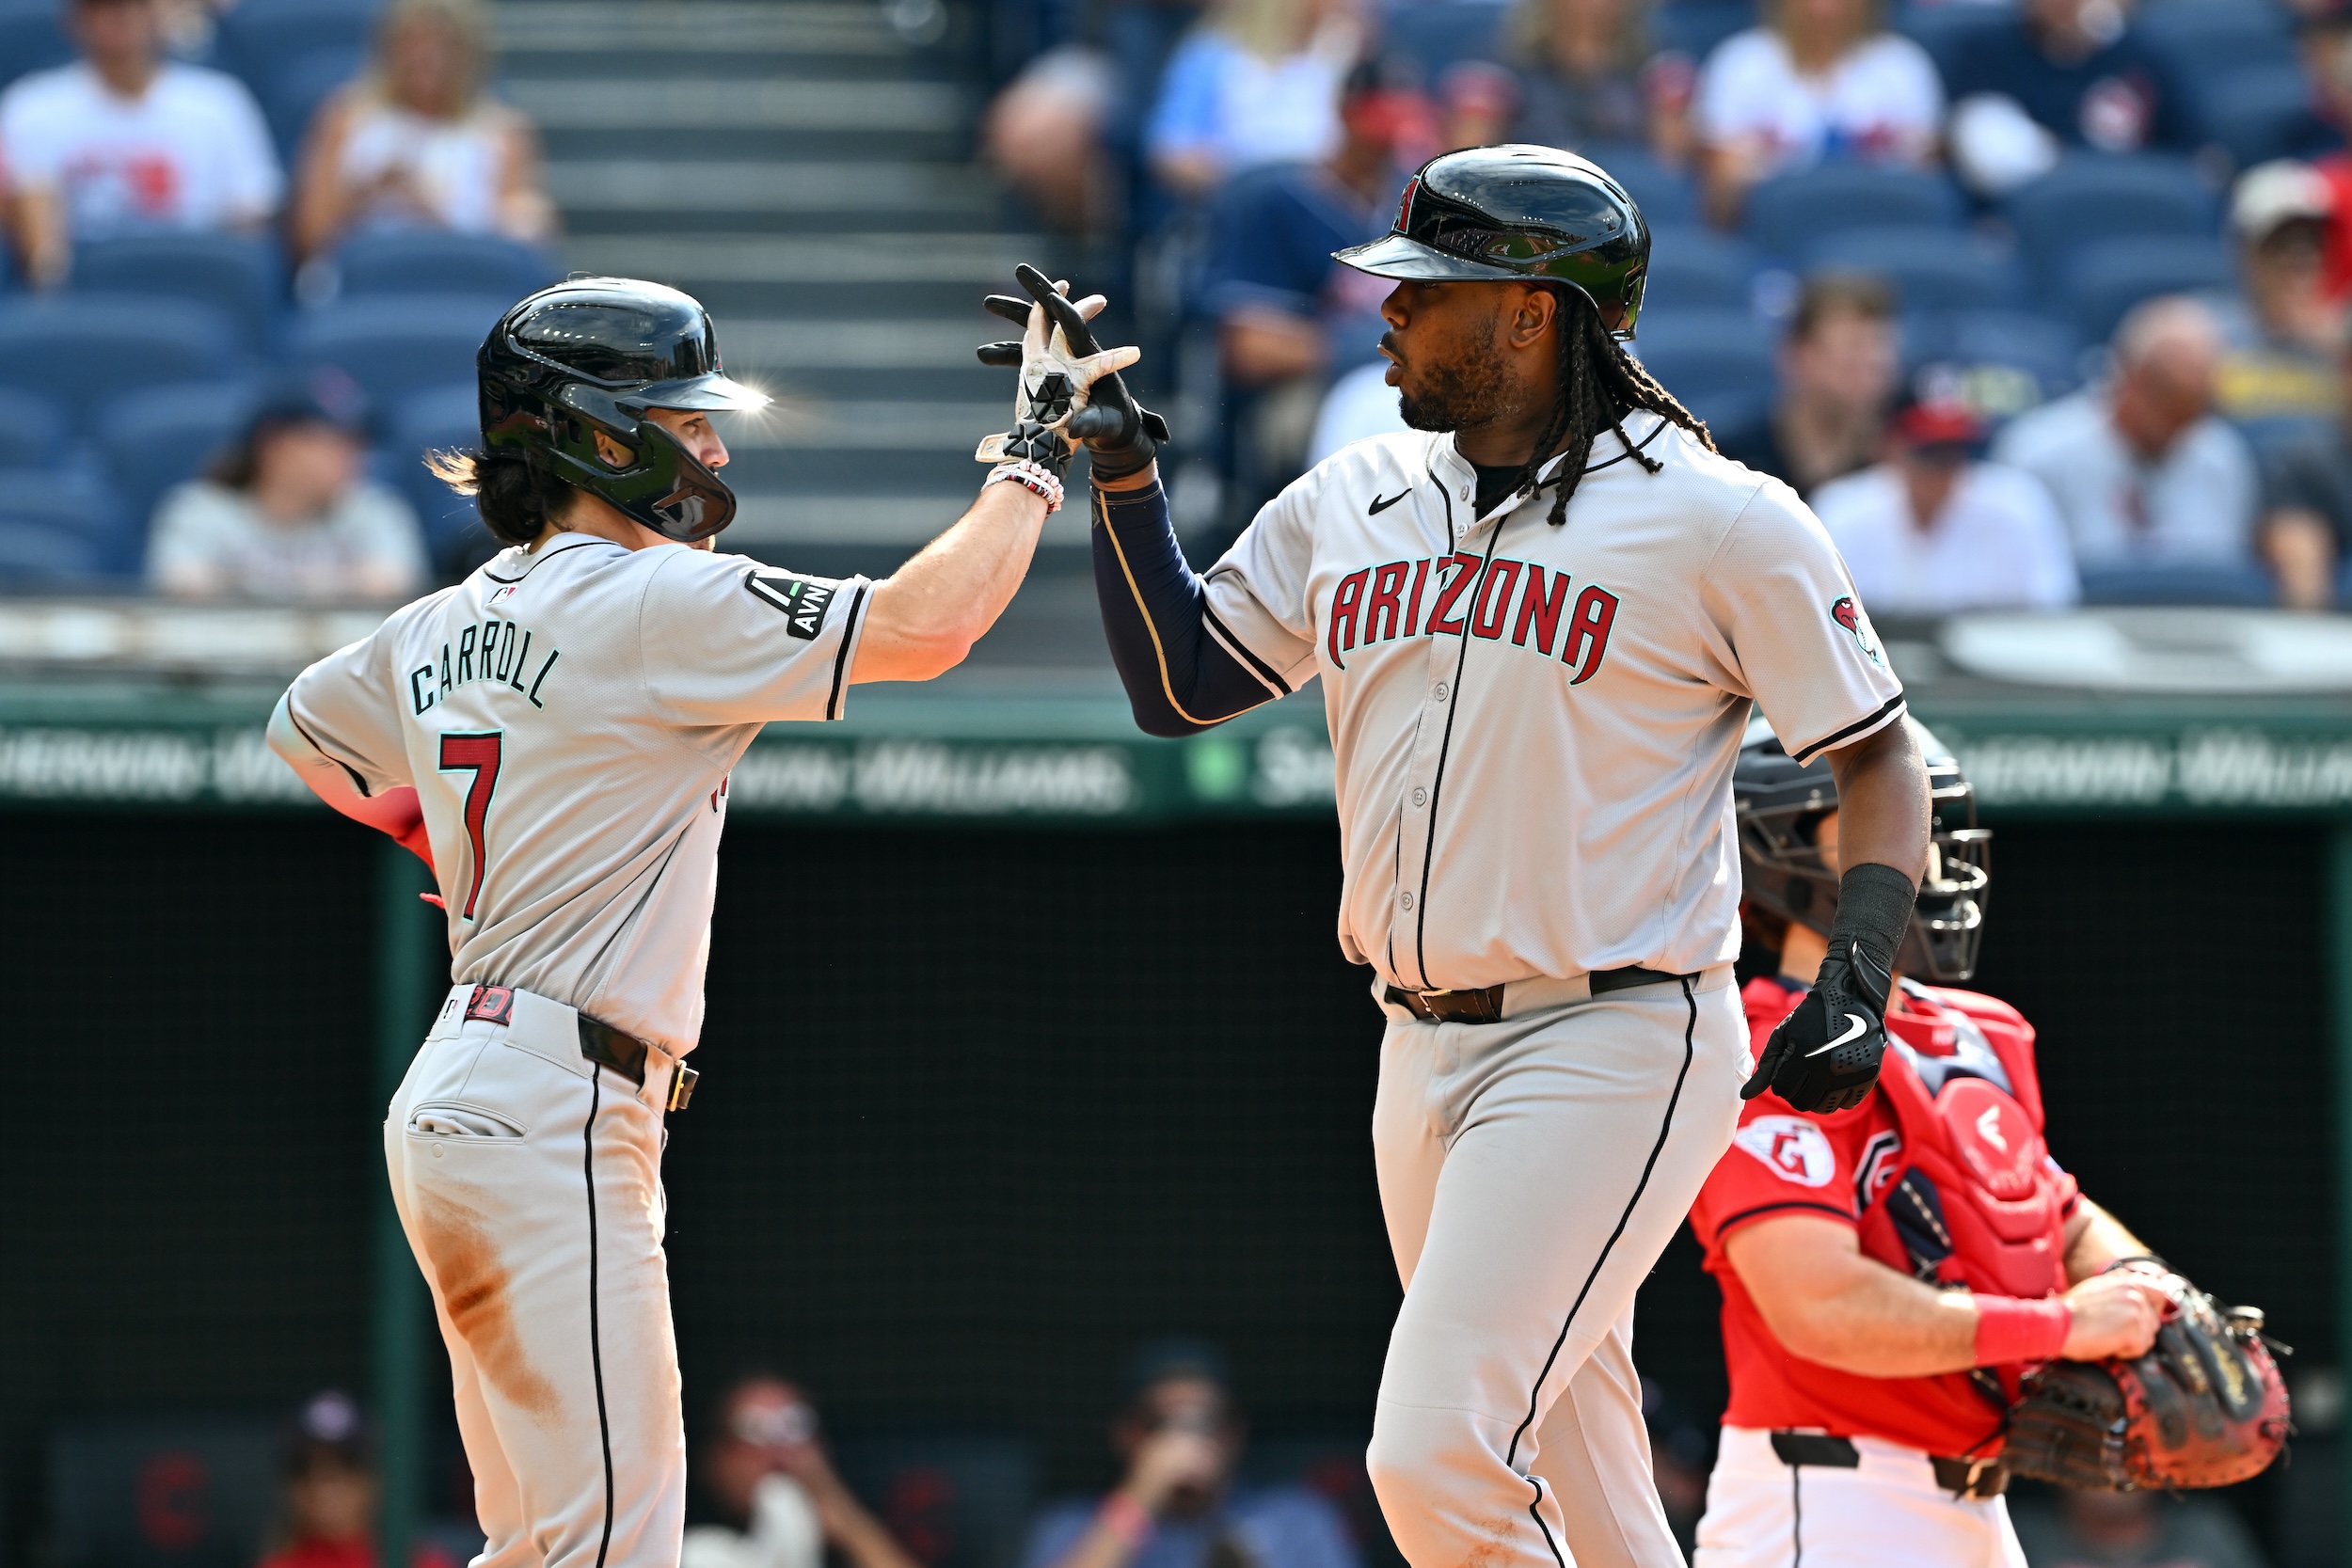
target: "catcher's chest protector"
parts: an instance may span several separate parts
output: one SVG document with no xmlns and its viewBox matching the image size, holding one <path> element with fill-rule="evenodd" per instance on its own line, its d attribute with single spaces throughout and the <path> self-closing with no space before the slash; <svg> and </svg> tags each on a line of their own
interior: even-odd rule
<svg viewBox="0 0 2352 1568">
<path fill-rule="evenodd" d="M 2041 1131 L 2040 1099 L 2028 1051 L 1992 1037 L 1947 1012 L 1937 1022 L 1889 1016 L 1896 1047 L 1886 1054 L 1879 1085 L 1896 1115 L 1902 1144 L 1897 1160 L 1901 1170 L 1863 1213 L 1860 1240 L 1865 1253 L 1928 1282 L 2034 1299 L 2065 1290 L 2062 1212 L 2072 1182 L 2051 1168 Z M 1959 1036 L 1955 1055 L 1932 1055 L 1911 1043 L 1931 1026 L 1943 1037 Z"/>
</svg>

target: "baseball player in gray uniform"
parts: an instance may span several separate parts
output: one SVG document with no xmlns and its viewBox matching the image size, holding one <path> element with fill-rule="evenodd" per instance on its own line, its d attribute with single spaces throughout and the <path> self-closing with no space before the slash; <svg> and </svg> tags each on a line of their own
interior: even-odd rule
<svg viewBox="0 0 2352 1568">
<path fill-rule="evenodd" d="M 1876 1077 L 1890 971 L 1926 860 L 1929 796 L 1899 689 L 1829 538 L 1791 490 L 1717 455 L 1704 429 L 1629 356 L 1649 244 L 1636 205 L 1599 167 L 1553 149 L 1502 146 L 1441 155 L 1407 185 L 1393 232 L 1338 259 L 1397 284 L 1382 309 L 1406 432 L 1355 443 L 1291 484 L 1203 577 L 1184 562 L 1150 458 L 1128 420 L 1094 438 L 1094 550 L 1104 627 L 1139 724 L 1155 735 L 1188 736 L 1320 676 L 1334 749 L 1344 879 L 1338 937 L 1350 958 L 1372 965 L 1387 1025 L 1373 1129 L 1377 1179 L 1405 1294 L 1387 1359 L 1367 1462 L 1395 1539 L 1414 1568 L 1662 1568 L 1681 1561 L 1655 1495 L 1630 1351 L 1634 1293 L 1730 1140 L 1741 1097 L 1772 1087 L 1804 1109 L 1853 1102 Z M 1846 872 L 1823 978 L 1752 1069 L 1732 975 L 1740 881 L 1729 783 L 1753 703 L 1803 758 L 1828 757 L 1845 816 Z"/>
<path fill-rule="evenodd" d="M 834 581 L 783 572 L 709 547 L 736 510 L 708 413 L 766 401 L 723 373 L 710 319 L 691 297 L 649 283 L 596 277 L 529 296 L 501 318 L 478 356 L 484 448 L 443 462 L 508 548 L 465 580 L 393 613 L 374 634 L 321 660 L 296 679 L 271 719 L 270 741 L 328 805 L 399 837 L 436 867 L 456 981 L 389 1110 L 385 1151 L 403 1226 L 428 1281 L 453 1367 L 456 1408 L 487 1544 L 476 1568 L 665 1568 L 680 1552 L 686 1464 L 663 1251 L 662 1117 L 688 1099 L 728 774 L 766 721 L 838 720 L 852 684 L 936 676 L 991 626 L 1018 586 L 1059 483 L 1051 461 L 999 464 L 964 516 L 887 579 Z M 1136 358 L 1132 349 L 1072 359 L 1039 312 L 1031 320 L 1014 429 L 997 442 L 1054 451 L 1032 390 L 1051 383 L 1062 420 L 1096 374 Z M 1055 297 L 1073 321 L 1101 307 Z"/>
</svg>

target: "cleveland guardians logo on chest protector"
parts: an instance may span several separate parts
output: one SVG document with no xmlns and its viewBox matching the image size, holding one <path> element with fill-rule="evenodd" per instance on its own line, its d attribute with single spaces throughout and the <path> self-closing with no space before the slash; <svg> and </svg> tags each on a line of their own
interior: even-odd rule
<svg viewBox="0 0 2352 1568">
<path fill-rule="evenodd" d="M 813 641 L 819 635 L 827 610 L 837 590 L 837 583 L 804 578 L 782 572 L 755 570 L 745 575 L 745 586 L 755 596 L 786 615 L 787 630 L 793 638 Z"/>
<path fill-rule="evenodd" d="M 1333 593 L 1326 631 L 1326 651 L 1334 669 L 1345 670 L 1345 654 L 1359 646 L 1425 635 L 1469 636 L 1530 648 L 1544 657 L 1556 657 L 1574 670 L 1571 686 L 1589 680 L 1602 666 L 1619 599 L 1597 584 L 1576 589 L 1569 575 L 1531 562 L 1456 552 L 1451 555 L 1392 562 L 1344 576 Z"/>
</svg>

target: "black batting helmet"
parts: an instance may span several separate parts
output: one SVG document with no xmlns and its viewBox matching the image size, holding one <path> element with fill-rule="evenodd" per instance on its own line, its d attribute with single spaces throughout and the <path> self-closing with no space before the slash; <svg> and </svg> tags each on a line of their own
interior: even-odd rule
<svg viewBox="0 0 2352 1568">
<path fill-rule="evenodd" d="M 1813 833 L 1821 816 L 1837 806 L 1835 780 L 1825 759 L 1800 767 L 1760 716 L 1751 721 L 1735 768 L 1733 791 L 1746 898 L 1782 917 L 1827 934 L 1837 908 L 1838 878 L 1824 864 Z M 1904 719 L 1925 759 L 1931 784 L 1931 817 L 1929 864 L 1894 968 L 1916 978 L 1941 983 L 1967 980 L 1975 971 L 1989 891 L 1989 830 L 1976 826 L 1975 795 L 1952 753 L 1924 725 Z"/>
<path fill-rule="evenodd" d="M 723 374 L 712 322 L 698 301 L 676 290 L 633 278 L 580 277 L 537 292 L 509 309 L 491 331 L 477 356 L 481 422 L 486 447 L 541 451 L 557 477 L 604 499 L 627 515 L 671 539 L 690 543 L 711 536 L 730 524 L 737 507 L 733 491 L 661 426 L 643 417 L 652 408 L 714 411 L 762 407 L 767 397 Z M 596 446 L 598 431 L 629 450 L 633 460 L 617 468 L 606 463 Z"/>
<path fill-rule="evenodd" d="M 1475 148 L 1443 154 L 1424 164 L 1405 188 L 1392 231 L 1380 239 L 1334 253 L 1335 260 L 1376 277 L 1421 281 L 1547 281 L 1573 287 L 1593 302 L 1620 340 L 1633 337 L 1646 278 L 1651 236 L 1632 197 L 1599 166 L 1573 153 L 1532 144 Z"/>
</svg>

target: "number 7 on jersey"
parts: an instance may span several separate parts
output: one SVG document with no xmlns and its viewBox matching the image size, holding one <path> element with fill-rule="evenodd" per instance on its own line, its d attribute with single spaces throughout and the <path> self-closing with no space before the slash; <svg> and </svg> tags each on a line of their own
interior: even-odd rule
<svg viewBox="0 0 2352 1568">
<path fill-rule="evenodd" d="M 442 734 L 439 740 L 438 767 L 441 771 L 471 770 L 473 776 L 465 795 L 464 819 L 472 855 L 471 884 L 462 910 L 463 918 L 472 921 L 485 877 L 486 820 L 501 762 L 502 732 Z"/>
</svg>

